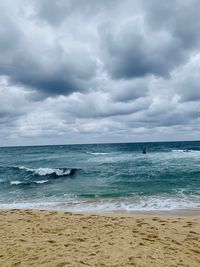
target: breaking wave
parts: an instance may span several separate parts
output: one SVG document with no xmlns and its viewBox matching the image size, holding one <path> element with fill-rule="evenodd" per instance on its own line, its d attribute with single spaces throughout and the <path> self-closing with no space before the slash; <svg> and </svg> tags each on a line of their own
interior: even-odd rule
<svg viewBox="0 0 200 267">
<path fill-rule="evenodd" d="M 49 176 L 54 177 L 69 176 L 75 174 L 75 172 L 79 169 L 71 168 L 73 169 L 61 168 L 36 168 L 38 169 L 29 168 L 21 166 L 22 167 L 16 167 L 20 170 L 24 170 L 31 173 L 36 176 Z"/>
<path fill-rule="evenodd" d="M 61 210 L 79 212 L 145 212 L 162 211 L 185 210 L 189 209 L 194 210 L 200 210 L 199 198 L 196 196 L 177 196 L 172 197 L 166 196 L 161 196 L 143 197 L 139 196 L 126 198 L 113 199 L 104 198 L 106 199 L 99 198 L 91 199 L 75 197 L 69 196 L 63 199 L 50 198 L 42 200 L 43 199 L 39 199 L 35 202 L 26 202 L 0 203 L 0 209 L 4 208 L 31 208 L 51 210 Z"/>
</svg>

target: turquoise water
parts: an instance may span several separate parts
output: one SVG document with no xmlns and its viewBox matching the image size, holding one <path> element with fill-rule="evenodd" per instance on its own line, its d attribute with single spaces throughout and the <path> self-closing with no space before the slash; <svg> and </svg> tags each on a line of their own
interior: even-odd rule
<svg viewBox="0 0 200 267">
<path fill-rule="evenodd" d="M 17 147 L 8 147 L 0 148 L 0 208 L 29 208 L 58 209 L 77 211 L 135 211 L 166 210 L 192 208 L 200 208 L 200 142 L 164 142 L 162 143 L 138 143 L 116 144 L 74 145 L 52 146 Z M 147 148 L 147 154 L 142 153 L 143 148 Z"/>
</svg>

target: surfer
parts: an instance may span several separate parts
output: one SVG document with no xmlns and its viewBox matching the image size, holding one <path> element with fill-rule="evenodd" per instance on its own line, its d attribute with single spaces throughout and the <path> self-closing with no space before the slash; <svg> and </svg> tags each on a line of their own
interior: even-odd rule
<svg viewBox="0 0 200 267">
<path fill-rule="evenodd" d="M 142 153 L 144 154 L 148 153 L 147 152 L 146 148 L 144 148 Z"/>
</svg>

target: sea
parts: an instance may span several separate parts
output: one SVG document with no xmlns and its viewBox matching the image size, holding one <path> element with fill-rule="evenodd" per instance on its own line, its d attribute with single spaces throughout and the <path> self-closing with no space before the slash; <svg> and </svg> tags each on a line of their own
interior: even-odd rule
<svg viewBox="0 0 200 267">
<path fill-rule="evenodd" d="M 133 212 L 166 211 L 192 209 L 200 209 L 200 141 L 192 141 L 189 142 L 120 143 L 110 144 L 66 145 L 37 146 L 15 147 L 0 147 L 0 209 L 7 209 L 28 208 L 52 210 L 60 210 L 80 212 Z M 143 148 L 146 148 L 147 153 L 143 154 Z"/>
</svg>

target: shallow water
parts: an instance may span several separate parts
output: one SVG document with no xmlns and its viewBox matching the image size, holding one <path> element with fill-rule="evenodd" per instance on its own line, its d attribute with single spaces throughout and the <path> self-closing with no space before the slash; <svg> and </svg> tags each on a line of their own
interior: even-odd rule
<svg viewBox="0 0 200 267">
<path fill-rule="evenodd" d="M 163 142 L 161 143 L 142 143 L 79 145 L 47 146 L 23 147 L 10 147 L 0 148 L 0 208 L 33 208 L 60 209 L 76 211 L 151 211 L 200 208 L 200 142 Z M 147 154 L 142 153 L 143 147 L 147 148 Z M 71 169 L 75 170 L 73 175 L 69 175 Z"/>
</svg>

